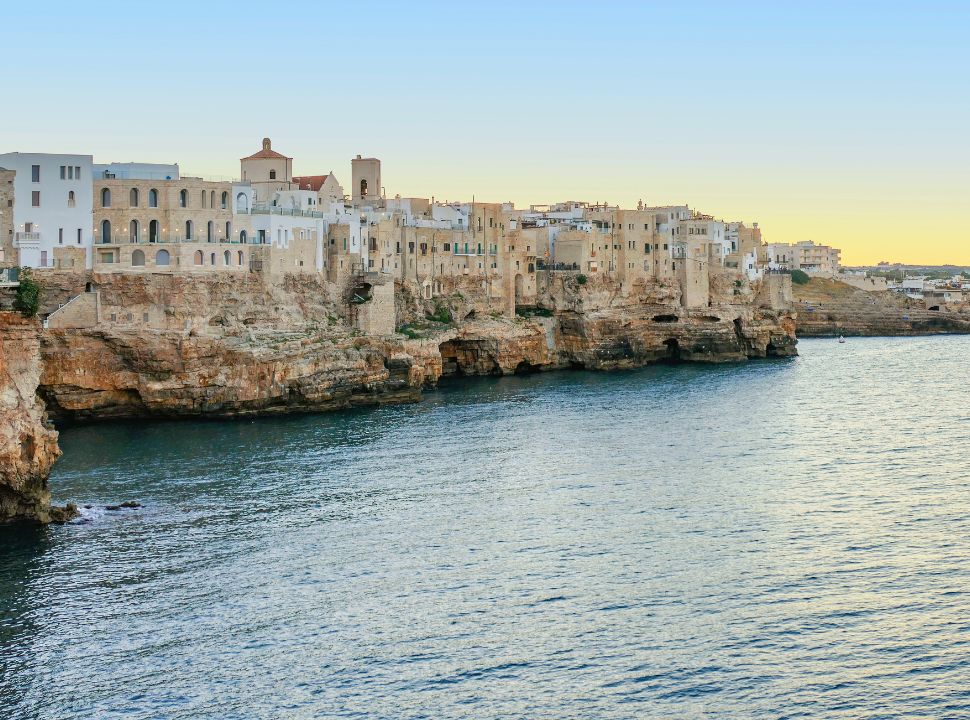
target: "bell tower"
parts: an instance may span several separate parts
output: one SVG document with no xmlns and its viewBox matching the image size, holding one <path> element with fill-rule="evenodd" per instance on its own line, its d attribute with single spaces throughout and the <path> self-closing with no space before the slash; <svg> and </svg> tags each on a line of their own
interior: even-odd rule
<svg viewBox="0 0 970 720">
<path fill-rule="evenodd" d="M 379 205 L 383 204 L 381 178 L 381 161 L 376 158 L 363 158 L 360 154 L 352 160 L 352 195 L 355 204 L 372 204 Z"/>
</svg>

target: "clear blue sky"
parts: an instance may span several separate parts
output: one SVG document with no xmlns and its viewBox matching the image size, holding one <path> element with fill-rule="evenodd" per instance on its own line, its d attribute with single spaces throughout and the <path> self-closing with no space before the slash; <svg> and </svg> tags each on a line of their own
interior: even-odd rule
<svg viewBox="0 0 970 720">
<path fill-rule="evenodd" d="M 97 160 L 179 162 L 184 170 L 218 176 L 238 175 L 238 158 L 258 149 L 260 138 L 270 135 L 276 149 L 293 156 L 296 173 L 334 172 L 349 186 L 349 158 L 358 152 L 383 158 L 385 186 L 389 194 L 543 202 L 572 198 L 632 205 L 686 202 L 721 216 L 760 222 L 769 240 L 834 242 L 851 262 L 887 259 L 970 262 L 970 242 L 959 235 L 970 207 L 970 41 L 970 3 L 599 2 L 227 3 L 11 2 L 0 33 L 7 70 L 0 77 L 0 150 L 90 152 Z"/>
</svg>

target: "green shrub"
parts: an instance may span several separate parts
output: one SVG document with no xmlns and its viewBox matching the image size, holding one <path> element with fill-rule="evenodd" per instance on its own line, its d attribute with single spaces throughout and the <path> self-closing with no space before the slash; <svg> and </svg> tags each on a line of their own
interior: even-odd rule
<svg viewBox="0 0 970 720">
<path fill-rule="evenodd" d="M 428 314 L 427 317 L 431 320 L 446 324 L 452 322 L 452 316 L 451 312 L 447 307 L 440 303 L 437 302 L 434 313 Z"/>
<path fill-rule="evenodd" d="M 578 284 L 580 285 L 584 285 L 586 284 L 588 279 L 586 275 L 584 274 L 579 274 L 576 278 Z"/>
<path fill-rule="evenodd" d="M 407 325 L 403 325 L 403 326 L 399 328 L 397 332 L 405 336 L 410 339 L 416 339 L 421 337 L 419 333 L 414 330 Z"/>
<path fill-rule="evenodd" d="M 795 269 L 791 273 L 792 282 L 799 285 L 804 285 L 809 283 L 810 277 L 803 271 Z"/>
<path fill-rule="evenodd" d="M 18 311 L 26 317 L 32 317 L 36 316 L 40 307 L 41 291 L 40 285 L 34 281 L 29 268 L 21 268 L 19 278 L 19 285 L 17 289 L 13 305 L 14 310 Z"/>
</svg>

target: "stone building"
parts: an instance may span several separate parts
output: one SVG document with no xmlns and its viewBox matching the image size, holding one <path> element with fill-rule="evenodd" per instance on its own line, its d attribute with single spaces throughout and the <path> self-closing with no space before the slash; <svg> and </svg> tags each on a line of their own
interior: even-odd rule
<svg viewBox="0 0 970 720">
<path fill-rule="evenodd" d="M 264 202 L 278 191 L 295 189 L 292 174 L 292 158 L 273 150 L 270 138 L 263 138 L 261 150 L 249 156 L 240 159 L 241 180 L 248 181 L 255 191 L 255 201 Z"/>
<path fill-rule="evenodd" d="M 14 266 L 19 264 L 16 250 L 14 246 L 13 223 L 14 195 L 14 185 L 15 171 L 0 167 L 0 268 Z"/>
</svg>

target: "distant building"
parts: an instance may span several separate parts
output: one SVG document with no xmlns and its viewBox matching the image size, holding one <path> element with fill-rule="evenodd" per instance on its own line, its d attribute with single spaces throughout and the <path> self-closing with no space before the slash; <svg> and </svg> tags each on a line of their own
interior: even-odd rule
<svg viewBox="0 0 970 720">
<path fill-rule="evenodd" d="M 296 189 L 293 185 L 292 170 L 292 159 L 272 149 L 271 139 L 267 137 L 262 139 L 262 149 L 256 153 L 240 159 L 241 179 L 250 183 L 254 190 L 256 202 L 266 202 L 277 191 Z"/>
</svg>

